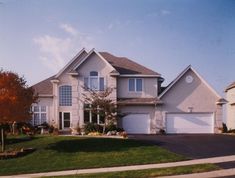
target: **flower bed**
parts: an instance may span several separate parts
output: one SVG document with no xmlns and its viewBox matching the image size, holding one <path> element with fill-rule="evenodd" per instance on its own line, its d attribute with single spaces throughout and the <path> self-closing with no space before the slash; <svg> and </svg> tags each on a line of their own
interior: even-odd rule
<svg viewBox="0 0 235 178">
<path fill-rule="evenodd" d="M 0 154 L 0 159 L 7 159 L 19 157 L 24 156 L 35 151 L 37 149 L 31 148 L 21 148 L 23 149 L 10 151 L 2 152 Z"/>
</svg>

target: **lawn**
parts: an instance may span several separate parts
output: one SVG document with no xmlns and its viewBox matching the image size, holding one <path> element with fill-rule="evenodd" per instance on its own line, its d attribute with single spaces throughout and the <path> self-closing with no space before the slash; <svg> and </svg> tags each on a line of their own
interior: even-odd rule
<svg viewBox="0 0 235 178">
<path fill-rule="evenodd" d="M 167 168 L 155 169 L 151 169 L 132 171 L 117 172 L 107 173 L 87 174 L 77 175 L 63 176 L 55 177 L 58 178 L 138 178 L 151 178 L 161 176 L 168 176 L 173 175 L 188 174 L 195 173 L 206 172 L 221 169 L 217 166 L 212 164 L 200 164 L 198 165 L 183 166 L 177 167 Z"/>
<path fill-rule="evenodd" d="M 0 160 L 1 169 L 0 170 L 0 175 L 5 175 L 25 173 L 30 173 L 50 171 L 73 169 L 120 166 L 140 164 L 157 163 L 178 161 L 187 159 L 185 157 L 172 153 L 162 148 L 149 144 L 133 140 L 123 139 L 99 138 L 75 137 L 51 136 L 38 136 L 29 141 L 30 140 L 22 140 L 22 138 L 9 138 L 8 141 L 7 149 L 24 148 L 32 147 L 37 149 L 36 151 L 23 157 L 5 160 Z"/>
</svg>

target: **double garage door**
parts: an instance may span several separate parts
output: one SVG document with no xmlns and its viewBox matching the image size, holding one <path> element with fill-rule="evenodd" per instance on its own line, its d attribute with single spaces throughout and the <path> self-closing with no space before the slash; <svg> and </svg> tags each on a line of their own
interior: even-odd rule
<svg viewBox="0 0 235 178">
<path fill-rule="evenodd" d="M 166 116 L 165 124 L 166 128 L 166 133 L 172 134 L 183 133 L 214 133 L 214 118 L 212 113 L 167 113 Z M 122 126 L 125 131 L 130 134 L 150 134 L 150 115 L 148 114 L 130 114 L 122 118 Z"/>
<path fill-rule="evenodd" d="M 212 113 L 169 113 L 167 114 L 166 115 L 166 132 L 169 133 L 214 133 L 214 118 Z"/>
</svg>

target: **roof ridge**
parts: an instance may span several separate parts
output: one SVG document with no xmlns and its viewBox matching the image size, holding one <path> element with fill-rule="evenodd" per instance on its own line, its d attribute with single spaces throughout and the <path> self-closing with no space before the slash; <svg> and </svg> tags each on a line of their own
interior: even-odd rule
<svg viewBox="0 0 235 178">
<path fill-rule="evenodd" d="M 133 60 L 126 57 L 120 56 L 116 56 L 110 53 L 105 51 L 106 52 L 99 52 L 106 60 L 110 62 L 110 59 L 106 58 L 108 57 L 103 55 L 108 55 L 112 57 L 111 61 L 112 60 L 114 60 L 118 62 L 122 62 L 117 60 L 117 59 L 129 61 L 127 62 L 132 63 L 132 65 L 135 65 L 140 67 L 145 70 L 146 70 L 145 72 L 147 71 L 154 74 L 155 75 L 160 75 L 159 73 L 153 70 L 148 68 L 143 65 L 138 63 Z M 121 67 L 126 66 L 127 66 L 127 63 L 123 63 L 123 66 Z M 116 66 L 119 67 L 121 66 Z"/>
</svg>

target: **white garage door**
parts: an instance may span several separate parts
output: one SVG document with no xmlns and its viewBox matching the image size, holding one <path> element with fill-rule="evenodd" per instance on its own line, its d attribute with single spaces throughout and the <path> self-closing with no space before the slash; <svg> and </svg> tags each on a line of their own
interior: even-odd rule
<svg viewBox="0 0 235 178">
<path fill-rule="evenodd" d="M 166 132 L 169 133 L 214 133 L 214 124 L 213 114 L 211 113 L 189 113 L 175 114 L 168 113 L 166 116 Z"/>
<path fill-rule="evenodd" d="M 149 114 L 130 114 L 122 118 L 122 124 L 123 128 L 127 133 L 136 134 L 149 134 L 150 132 L 150 119 Z"/>
</svg>

